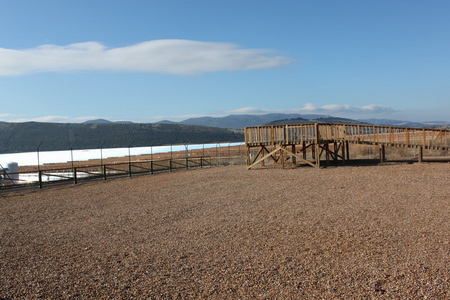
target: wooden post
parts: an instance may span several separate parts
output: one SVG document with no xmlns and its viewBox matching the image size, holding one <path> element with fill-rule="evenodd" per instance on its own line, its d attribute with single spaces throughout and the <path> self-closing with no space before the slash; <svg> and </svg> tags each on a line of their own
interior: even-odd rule
<svg viewBox="0 0 450 300">
<path fill-rule="evenodd" d="M 346 156 L 345 160 L 349 161 L 350 159 L 350 149 L 349 151 L 350 147 L 348 142 L 347 140 L 345 143 L 345 154 Z"/>
<path fill-rule="evenodd" d="M 291 151 L 292 150 L 291 152 L 295 154 L 296 153 L 296 149 L 294 148 L 296 148 L 295 144 L 292 144 L 291 149 L 292 147 Z M 292 156 L 292 161 L 295 166 L 296 164 L 296 157 L 294 156 Z"/>
<path fill-rule="evenodd" d="M 344 164 L 346 160 L 346 151 L 345 142 L 343 142 L 341 143 L 342 151 L 341 149 L 342 153 L 342 160 Z"/>
<path fill-rule="evenodd" d="M 410 145 L 410 141 L 408 140 L 410 140 L 409 136 L 410 137 L 409 133 L 409 129 L 406 129 L 406 142 L 405 143 L 407 147 Z"/>
<path fill-rule="evenodd" d="M 102 168 L 103 175 L 103 179 L 106 180 L 107 178 L 107 174 L 106 165 L 103 165 Z"/>
<path fill-rule="evenodd" d="M 151 161 L 150 164 L 150 173 L 153 174 L 154 172 L 153 165 L 153 161 Z"/>
<path fill-rule="evenodd" d="M 317 167 L 320 168 L 320 148 L 319 144 L 315 144 L 315 158 Z"/>
<path fill-rule="evenodd" d="M 333 160 L 336 161 L 338 160 L 338 156 L 339 148 L 338 144 L 335 140 L 333 144 L 334 155 Z"/>
<path fill-rule="evenodd" d="M 312 160 L 315 160 L 316 158 L 316 150 L 315 143 L 312 148 L 311 146 L 311 152 Z"/>
<path fill-rule="evenodd" d="M 385 147 L 384 145 L 380 145 L 380 163 L 384 163 L 385 161 Z"/>
<path fill-rule="evenodd" d="M 261 157 L 264 157 L 264 148 L 262 145 L 260 151 Z M 265 166 L 265 163 L 263 159 L 261 162 L 261 166 Z"/>
<path fill-rule="evenodd" d="M 246 163 L 248 167 L 250 164 L 250 148 L 247 144 L 246 147 Z"/>
<path fill-rule="evenodd" d="M 389 127 L 389 146 L 392 146 L 394 138 L 393 136 L 392 127 Z"/>
<path fill-rule="evenodd" d="M 426 144 L 426 132 L 424 128 L 423 130 L 423 145 L 425 148 Z"/>
<path fill-rule="evenodd" d="M 423 162 L 423 148 L 421 145 L 419 148 L 418 158 L 418 162 L 421 163 Z"/>
<path fill-rule="evenodd" d="M 130 161 L 128 164 L 129 177 L 131 177 L 132 176 L 131 163 Z"/>
<path fill-rule="evenodd" d="M 306 159 L 306 143 L 307 142 L 303 141 L 302 146 L 303 147 L 302 152 L 303 159 L 307 160 Z"/>
</svg>

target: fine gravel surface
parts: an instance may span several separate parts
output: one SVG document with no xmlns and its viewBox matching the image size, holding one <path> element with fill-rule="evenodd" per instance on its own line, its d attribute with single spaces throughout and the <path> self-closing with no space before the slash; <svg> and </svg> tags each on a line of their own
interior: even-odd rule
<svg viewBox="0 0 450 300">
<path fill-rule="evenodd" d="M 245 166 L 217 167 L 52 187 L 32 190 L 0 192 L 0 299 L 280 299 L 450 299 L 450 163 L 424 163 L 358 167 L 340 166 L 317 170 L 309 167 L 293 169 L 260 169 L 246 170 Z"/>
</svg>

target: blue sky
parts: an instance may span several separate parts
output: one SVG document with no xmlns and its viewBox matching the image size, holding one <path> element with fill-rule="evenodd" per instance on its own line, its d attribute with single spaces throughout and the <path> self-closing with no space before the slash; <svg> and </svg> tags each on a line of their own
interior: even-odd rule
<svg viewBox="0 0 450 300">
<path fill-rule="evenodd" d="M 296 113 L 318 113 L 351 118 L 384 118 L 417 121 L 450 120 L 450 1 L 410 1 L 396 0 L 334 1 L 190 0 L 121 1 L 69 0 L 0 0 L 0 121 L 22 121 L 81 122 L 94 118 L 151 122 L 166 119 L 177 121 L 192 117 L 249 113 L 254 114 L 277 112 Z"/>
</svg>

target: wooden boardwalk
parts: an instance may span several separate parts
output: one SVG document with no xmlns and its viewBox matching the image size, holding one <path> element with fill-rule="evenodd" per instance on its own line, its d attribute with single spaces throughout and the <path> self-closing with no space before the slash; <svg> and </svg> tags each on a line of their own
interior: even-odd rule
<svg viewBox="0 0 450 300">
<path fill-rule="evenodd" d="M 247 160 L 247 165 L 249 169 L 258 164 L 264 165 L 266 160 L 271 160 L 284 166 L 285 162 L 289 160 L 296 164 L 307 164 L 320 169 L 321 160 L 349 160 L 349 144 L 357 144 L 378 145 L 380 150 L 380 161 L 385 161 L 385 146 L 412 148 L 417 148 L 419 152 L 419 162 L 423 161 L 423 149 L 446 150 L 450 149 L 450 130 L 396 127 L 386 126 L 338 124 L 303 124 L 298 125 L 259 126 L 245 128 L 245 140 Z M 311 159 L 307 159 L 307 150 L 311 155 Z M 255 148 L 257 154 L 253 155 Z"/>
</svg>

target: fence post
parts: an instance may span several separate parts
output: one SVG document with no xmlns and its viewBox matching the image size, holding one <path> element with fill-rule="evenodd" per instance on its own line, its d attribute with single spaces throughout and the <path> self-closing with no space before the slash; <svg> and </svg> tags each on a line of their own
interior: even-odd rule
<svg viewBox="0 0 450 300">
<path fill-rule="evenodd" d="M 40 169 L 38 172 L 39 187 L 40 188 L 42 189 L 42 185 L 43 187 L 42 182 L 42 172 Z"/>
<path fill-rule="evenodd" d="M 131 162 L 129 162 L 128 165 L 129 177 L 133 176 L 132 175 Z"/>
<path fill-rule="evenodd" d="M 169 171 L 172 172 L 172 159 L 169 159 Z"/>
<path fill-rule="evenodd" d="M 203 165 L 203 157 L 200 157 L 200 166 L 202 169 Z"/>
<path fill-rule="evenodd" d="M 73 169 L 74 183 L 75 184 L 77 184 L 77 171 L 76 167 L 74 168 Z"/>
<path fill-rule="evenodd" d="M 150 166 L 151 174 L 153 174 L 153 159 L 150 163 Z"/>
<path fill-rule="evenodd" d="M 107 174 L 106 165 L 104 165 L 102 166 L 103 172 L 103 179 L 106 180 L 107 178 Z"/>
<path fill-rule="evenodd" d="M 186 169 L 188 169 L 188 157 L 185 158 L 186 162 Z"/>
</svg>

